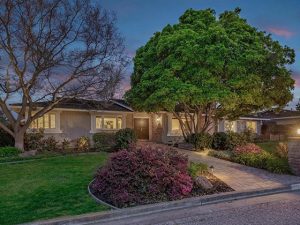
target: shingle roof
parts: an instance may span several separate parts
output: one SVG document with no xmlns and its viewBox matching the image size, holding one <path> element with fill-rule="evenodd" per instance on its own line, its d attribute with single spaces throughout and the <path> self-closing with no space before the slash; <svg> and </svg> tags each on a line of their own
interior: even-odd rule
<svg viewBox="0 0 300 225">
<path fill-rule="evenodd" d="M 132 111 L 129 106 L 125 104 L 125 100 L 123 105 L 121 102 L 122 100 L 99 101 L 95 100 L 79 99 L 71 98 L 73 99 L 65 99 L 56 105 L 54 108 L 74 109 L 93 110 L 114 111 L 121 111 L 130 112 Z M 35 108 L 36 107 L 43 107 L 49 104 L 48 100 L 43 102 L 38 102 L 34 103 Z M 21 106 L 21 103 L 17 103 L 15 104 L 10 104 L 13 106 Z"/>
</svg>

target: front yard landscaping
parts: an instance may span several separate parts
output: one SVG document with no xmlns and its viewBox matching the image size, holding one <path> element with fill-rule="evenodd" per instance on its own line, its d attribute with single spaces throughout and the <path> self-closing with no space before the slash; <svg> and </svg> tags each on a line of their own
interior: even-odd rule
<svg viewBox="0 0 300 225">
<path fill-rule="evenodd" d="M 36 220 L 68 215 L 73 215 L 91 212 L 106 210 L 105 206 L 97 204 L 89 195 L 87 191 L 87 185 L 93 177 L 96 172 L 97 168 L 105 163 L 107 158 L 107 153 L 94 153 L 96 154 L 75 155 L 71 155 L 31 161 L 14 164 L 0 164 L 0 225 L 11 224 L 18 224 Z"/>
</svg>

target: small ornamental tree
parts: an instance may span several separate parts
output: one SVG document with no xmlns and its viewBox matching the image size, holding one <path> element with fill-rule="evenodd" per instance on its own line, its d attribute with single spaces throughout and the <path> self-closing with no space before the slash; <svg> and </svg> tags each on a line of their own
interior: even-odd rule
<svg viewBox="0 0 300 225">
<path fill-rule="evenodd" d="M 16 147 L 24 150 L 24 134 L 32 122 L 51 110 L 59 103 L 70 98 L 111 98 L 120 80 L 123 70 L 127 63 L 127 58 L 124 52 L 123 40 L 116 28 L 114 14 L 101 8 L 98 4 L 87 0 L 45 0 L 41 1 L 31 0 L 22 1 L 16 0 L 0 0 L 0 56 L 1 60 L 0 75 L 0 109 L 5 115 L 10 126 L 0 120 L 0 127 L 14 138 Z M 19 110 L 15 116 L 10 109 L 9 103 L 18 99 L 22 102 Z M 36 108 L 35 102 L 46 102 L 42 108 Z"/>
<path fill-rule="evenodd" d="M 179 23 L 172 25 L 167 25 L 161 32 L 157 32 L 145 45 L 138 49 L 134 61 L 134 71 L 131 77 L 131 88 L 126 94 L 126 98 L 135 109 L 151 112 L 166 110 L 172 113 L 179 121 L 185 137 L 191 133 L 207 132 L 215 117 L 226 117 L 233 119 L 251 112 L 266 109 L 273 107 L 282 108 L 292 99 L 292 92 L 294 81 L 291 77 L 291 73 L 285 66 L 294 62 L 295 54 L 293 50 L 286 46 L 281 46 L 278 41 L 274 41 L 269 34 L 258 30 L 247 23 L 247 21 L 239 16 L 240 8 L 233 11 L 226 11 L 217 17 L 213 9 L 199 10 L 188 9 L 179 19 Z M 184 123 L 187 118 L 192 123 Z M 180 113 L 176 109 L 181 108 Z"/>
</svg>

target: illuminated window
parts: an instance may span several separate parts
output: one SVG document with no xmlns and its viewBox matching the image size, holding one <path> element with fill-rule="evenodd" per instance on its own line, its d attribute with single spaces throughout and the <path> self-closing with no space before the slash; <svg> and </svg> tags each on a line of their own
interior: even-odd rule
<svg viewBox="0 0 300 225">
<path fill-rule="evenodd" d="M 121 129 L 122 127 L 122 118 L 120 117 L 119 116 L 117 120 L 118 124 L 117 122 L 118 126 L 118 129 Z"/>
<path fill-rule="evenodd" d="M 103 120 L 103 128 L 106 129 L 117 129 L 117 122 L 116 120 L 118 119 L 114 118 L 108 118 L 104 117 Z"/>
<path fill-rule="evenodd" d="M 56 118 L 55 114 L 45 114 L 44 116 L 40 117 L 32 122 L 30 127 L 33 129 L 50 129 L 48 128 L 55 129 L 56 127 Z"/>
<path fill-rule="evenodd" d="M 96 117 L 96 129 L 101 129 L 102 127 L 102 118 L 100 117 Z"/>
<path fill-rule="evenodd" d="M 257 130 L 257 123 L 254 121 L 246 121 L 246 128 L 254 132 Z"/>
<path fill-rule="evenodd" d="M 225 120 L 224 123 L 224 127 L 225 131 L 235 131 L 235 121 L 231 121 Z"/>
<path fill-rule="evenodd" d="M 175 118 L 172 118 L 172 126 L 171 124 L 172 128 L 172 132 L 176 132 L 181 131 L 179 120 Z"/>
</svg>

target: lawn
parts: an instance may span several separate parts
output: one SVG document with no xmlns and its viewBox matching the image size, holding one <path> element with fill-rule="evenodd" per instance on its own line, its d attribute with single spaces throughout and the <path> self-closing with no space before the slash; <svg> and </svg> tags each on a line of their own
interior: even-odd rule
<svg viewBox="0 0 300 225">
<path fill-rule="evenodd" d="M 255 143 L 259 146 L 264 150 L 272 154 L 274 154 L 274 153 L 276 150 L 276 146 L 277 146 L 279 142 L 277 141 L 265 141 L 267 142 Z"/>
<path fill-rule="evenodd" d="M 28 222 L 36 220 L 68 215 L 74 215 L 91 212 L 106 210 L 106 207 L 98 204 L 90 197 L 87 191 L 87 186 L 98 167 L 104 164 L 107 158 L 107 154 L 103 153 L 79 155 L 72 155 L 25 162 L 14 164 L 0 164 L 0 225 L 11 224 L 15 224 Z"/>
</svg>

